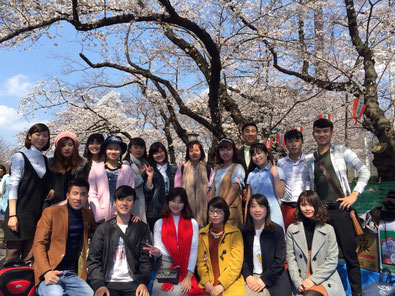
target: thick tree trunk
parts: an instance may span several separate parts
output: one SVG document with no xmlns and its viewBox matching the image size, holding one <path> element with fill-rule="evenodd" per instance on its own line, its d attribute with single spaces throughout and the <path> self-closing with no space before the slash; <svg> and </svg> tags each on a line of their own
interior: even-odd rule
<svg viewBox="0 0 395 296">
<path fill-rule="evenodd" d="M 378 102 L 377 81 L 377 73 L 375 69 L 375 63 L 372 50 L 369 46 L 368 41 L 364 42 L 361 39 L 359 33 L 356 13 L 353 0 L 345 0 L 349 32 L 353 44 L 359 55 L 363 58 L 364 64 L 364 71 L 365 73 L 363 94 L 366 106 L 363 126 L 374 134 L 377 138 L 379 142 L 373 149 L 374 158 L 373 163 L 377 167 L 378 174 L 382 181 L 395 181 L 395 128 L 391 125 L 391 121 L 386 118 L 384 112 L 380 107 Z"/>
</svg>

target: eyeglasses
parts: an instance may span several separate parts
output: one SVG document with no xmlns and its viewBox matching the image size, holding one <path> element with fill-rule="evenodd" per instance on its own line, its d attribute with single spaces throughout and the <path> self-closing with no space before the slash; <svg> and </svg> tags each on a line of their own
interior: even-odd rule
<svg viewBox="0 0 395 296">
<path fill-rule="evenodd" d="M 225 212 L 221 209 L 212 209 L 208 211 L 210 215 L 214 215 L 216 213 L 218 215 L 223 215 L 224 213 Z"/>
</svg>

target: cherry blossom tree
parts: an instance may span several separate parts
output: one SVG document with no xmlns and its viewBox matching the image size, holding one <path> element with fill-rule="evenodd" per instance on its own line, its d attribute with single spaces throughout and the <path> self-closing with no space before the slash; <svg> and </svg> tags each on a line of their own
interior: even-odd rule
<svg viewBox="0 0 395 296">
<path fill-rule="evenodd" d="M 292 127 L 309 126 L 318 114 L 332 113 L 338 124 L 346 125 L 345 110 L 350 103 L 344 99 L 348 95 L 356 95 L 365 100 L 367 106 L 363 122 L 364 128 L 371 131 L 378 139 L 376 158 L 393 151 L 393 128 L 388 125 L 389 115 L 393 114 L 393 102 L 387 101 L 386 80 L 374 75 L 367 80 L 366 73 L 374 73 L 373 53 L 383 66 L 385 74 L 392 59 L 391 49 L 388 43 L 394 31 L 390 16 L 393 3 L 362 1 L 357 2 L 336 0 L 326 1 L 176 1 L 161 0 L 153 1 L 77 1 L 45 1 L 31 0 L 27 1 L 0 1 L 0 44 L 10 47 L 24 46 L 28 47 L 44 35 L 54 38 L 61 38 L 51 34 L 50 28 L 68 23 L 80 34 L 84 50 L 80 53 L 81 62 L 74 61 L 75 68 L 70 70 L 86 71 L 86 75 L 97 79 L 87 79 L 73 89 L 79 89 L 67 103 L 80 102 L 82 110 L 86 110 L 81 101 L 101 97 L 90 92 L 100 89 L 105 96 L 111 88 L 128 89 L 128 93 L 138 94 L 155 109 L 155 116 L 163 119 L 162 126 L 167 130 L 166 134 L 185 142 L 190 126 L 211 135 L 212 143 L 224 135 L 237 137 L 242 124 L 250 120 L 258 121 L 262 139 L 271 137 Z M 40 102 L 38 97 L 52 100 L 51 108 L 64 103 L 56 101 L 64 85 L 51 86 L 51 82 L 38 86 L 22 108 L 32 102 Z M 375 163 L 384 178 L 392 179 L 386 164 L 393 168 L 393 161 Z M 122 124 L 109 121 L 121 134 L 130 133 Z M 370 87 L 373 80 L 375 88 Z"/>
<path fill-rule="evenodd" d="M 364 128 L 373 133 L 378 142 L 373 149 L 374 157 L 374 163 L 378 169 L 379 175 L 385 180 L 395 180 L 395 131 L 393 123 L 394 113 L 394 103 L 385 88 L 393 87 L 384 82 L 383 75 L 385 71 L 378 73 L 376 63 L 380 62 L 382 69 L 390 68 L 394 53 L 392 49 L 394 38 L 393 11 L 394 1 L 302 1 L 273 1 L 256 2 L 253 6 L 246 7 L 248 2 L 227 1 L 237 20 L 245 26 L 246 30 L 262 43 L 270 52 L 274 68 L 281 73 L 293 78 L 330 92 L 348 93 L 364 100 L 366 108 L 362 124 Z M 277 18 L 278 26 L 267 20 Z"/>
</svg>

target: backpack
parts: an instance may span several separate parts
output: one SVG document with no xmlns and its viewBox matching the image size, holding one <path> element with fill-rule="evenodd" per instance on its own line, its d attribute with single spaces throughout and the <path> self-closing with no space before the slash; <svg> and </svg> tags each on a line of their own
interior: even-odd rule
<svg viewBox="0 0 395 296">
<path fill-rule="evenodd" d="M 8 260 L 4 265 L 4 268 L 0 270 L 0 295 L 9 296 L 21 295 L 22 296 L 35 296 L 34 273 L 33 268 L 25 264 L 22 260 L 18 258 Z"/>
</svg>

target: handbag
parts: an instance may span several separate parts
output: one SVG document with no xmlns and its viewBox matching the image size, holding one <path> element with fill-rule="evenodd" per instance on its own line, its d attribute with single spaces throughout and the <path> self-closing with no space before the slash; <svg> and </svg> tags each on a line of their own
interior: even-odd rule
<svg viewBox="0 0 395 296">
<path fill-rule="evenodd" d="M 177 268 L 160 268 L 157 272 L 156 276 L 158 283 L 171 283 L 175 285 L 177 285 L 179 281 L 179 269 Z"/>
<path fill-rule="evenodd" d="M 385 268 L 381 271 L 379 281 L 371 284 L 363 288 L 362 295 L 365 296 L 379 295 L 386 296 L 395 296 L 395 280 L 392 280 L 391 271 L 387 268 Z M 386 280 L 384 282 L 384 276 L 387 276 Z"/>
<path fill-rule="evenodd" d="M 338 196 L 340 198 L 344 198 L 344 196 L 342 192 L 338 187 L 330 175 L 327 171 L 324 165 L 321 160 L 321 158 L 318 153 L 319 152 L 314 152 L 314 157 L 316 161 L 323 173 L 325 177 L 332 187 Z M 364 233 L 362 228 L 361 223 L 358 217 L 358 215 L 355 209 L 354 208 L 350 208 L 349 213 L 351 218 L 355 233 L 358 236 L 362 236 Z"/>
</svg>

